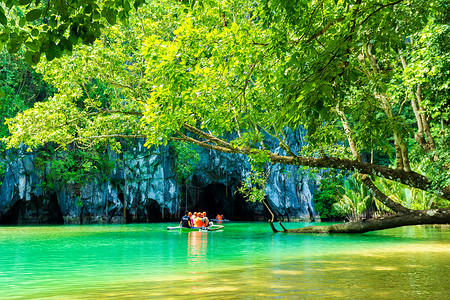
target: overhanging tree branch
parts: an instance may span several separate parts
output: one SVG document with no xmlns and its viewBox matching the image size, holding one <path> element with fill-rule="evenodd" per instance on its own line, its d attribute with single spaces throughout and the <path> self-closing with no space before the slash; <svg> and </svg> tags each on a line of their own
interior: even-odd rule
<svg viewBox="0 0 450 300">
<path fill-rule="evenodd" d="M 436 193 L 441 197 L 446 199 L 450 199 L 450 189 L 443 189 L 439 191 L 434 191 L 431 182 L 427 177 L 413 171 L 406 171 L 402 169 L 393 169 L 386 166 L 382 166 L 370 163 L 328 156 L 323 156 L 318 158 L 314 157 L 306 157 L 282 155 L 268 151 L 271 164 L 279 163 L 291 165 L 298 165 L 317 168 L 329 168 L 345 170 L 381 177 L 398 182 L 427 191 L 432 191 Z M 183 136 L 180 140 L 196 144 L 203 147 L 228 153 L 239 153 L 247 155 L 257 153 L 263 150 L 249 147 L 235 147 L 230 143 L 223 140 L 201 130 L 191 125 L 185 123 L 181 126 L 187 130 L 207 140 L 208 142 L 198 140 L 192 137 Z"/>
</svg>

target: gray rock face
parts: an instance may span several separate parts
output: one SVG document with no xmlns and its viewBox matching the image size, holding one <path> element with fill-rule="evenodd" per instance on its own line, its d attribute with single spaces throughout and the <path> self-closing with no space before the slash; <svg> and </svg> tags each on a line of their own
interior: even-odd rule
<svg viewBox="0 0 450 300">
<path fill-rule="evenodd" d="M 262 203 L 249 203 L 237 190 L 244 179 L 248 177 L 250 168 L 248 161 L 244 156 L 220 153 L 204 149 L 198 149 L 201 159 L 189 184 L 180 184 L 173 170 L 174 162 L 168 147 L 161 147 L 157 149 L 148 149 L 143 146 L 143 142 L 139 142 L 122 154 L 108 153 L 110 158 L 118 160 L 107 181 L 94 181 L 77 188 L 69 183 L 56 189 L 52 192 L 42 190 L 41 185 L 44 174 L 35 167 L 35 154 L 26 152 L 22 149 L 10 154 L 0 188 L 0 223 L 63 223 L 70 224 L 136 222 L 156 222 L 178 220 L 185 209 L 192 211 L 207 211 L 212 218 L 217 214 L 224 214 L 226 218 L 233 220 L 265 220 L 270 216 Z M 290 220 L 308 220 L 318 217 L 314 210 L 312 196 L 315 186 L 313 182 L 295 166 L 272 165 L 265 190 L 267 202 L 279 219 Z"/>
</svg>

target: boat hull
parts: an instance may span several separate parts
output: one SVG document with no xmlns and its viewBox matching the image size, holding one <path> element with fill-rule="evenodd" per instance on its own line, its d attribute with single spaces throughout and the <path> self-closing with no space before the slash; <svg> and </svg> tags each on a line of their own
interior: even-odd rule
<svg viewBox="0 0 450 300">
<path fill-rule="evenodd" d="M 219 230 L 224 228 L 224 226 L 220 225 L 211 225 L 213 226 L 204 227 L 200 228 L 196 227 L 189 228 L 177 226 L 173 227 L 167 227 L 167 230 L 176 230 L 189 232 L 190 231 L 203 231 L 201 232 L 214 231 Z"/>
</svg>

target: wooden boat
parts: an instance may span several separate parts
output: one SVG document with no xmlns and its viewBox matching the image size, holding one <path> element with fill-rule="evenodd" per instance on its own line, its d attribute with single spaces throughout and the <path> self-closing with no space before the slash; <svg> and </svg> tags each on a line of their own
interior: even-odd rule
<svg viewBox="0 0 450 300">
<path fill-rule="evenodd" d="M 171 227 L 167 227 L 167 230 L 171 230 L 190 231 L 206 231 L 204 232 L 211 231 L 215 231 L 224 228 L 224 226 L 222 225 L 210 225 L 212 226 L 204 227 L 200 227 L 202 228 L 197 227 L 193 227 L 189 228 L 179 226 Z"/>
</svg>

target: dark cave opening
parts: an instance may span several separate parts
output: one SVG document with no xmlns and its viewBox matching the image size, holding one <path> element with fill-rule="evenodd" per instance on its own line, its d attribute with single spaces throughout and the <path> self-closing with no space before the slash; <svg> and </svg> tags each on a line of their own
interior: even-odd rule
<svg viewBox="0 0 450 300">
<path fill-rule="evenodd" d="M 147 218 L 148 222 L 159 222 L 168 221 L 166 220 L 170 218 L 170 212 L 167 207 L 163 206 L 163 208 L 156 200 L 152 199 L 148 199 L 146 209 Z"/>
<path fill-rule="evenodd" d="M 260 213 L 262 204 L 258 203 L 257 204 L 246 201 L 243 195 L 239 193 L 232 193 L 230 188 L 221 183 L 214 182 L 202 188 L 190 188 L 188 203 L 188 210 L 192 212 L 201 212 L 206 211 L 209 218 L 214 219 L 217 214 L 223 214 L 225 219 L 236 221 L 253 221 L 261 219 Z"/>
<path fill-rule="evenodd" d="M 52 224 L 64 224 L 64 220 L 60 205 L 59 206 L 57 195 L 56 193 L 52 193 L 50 196 L 49 201 L 47 207 L 48 214 L 48 218 L 47 223 Z"/>
<path fill-rule="evenodd" d="M 212 183 L 201 189 L 196 193 L 197 199 L 193 199 L 193 204 L 191 210 L 194 211 L 201 212 L 206 211 L 209 218 L 211 219 L 215 218 L 217 214 L 223 214 L 227 218 L 231 218 L 233 213 L 233 201 L 230 201 L 231 197 L 230 192 L 225 185 L 218 183 Z"/>
<path fill-rule="evenodd" d="M 0 216 L 0 224 L 10 224 L 14 225 L 21 224 L 64 224 L 64 221 L 60 205 L 59 205 L 56 193 L 52 193 L 47 197 L 41 196 L 37 197 L 33 195 L 29 201 L 18 199 L 8 211 L 7 213 Z"/>
<path fill-rule="evenodd" d="M 18 224 L 18 218 L 20 211 L 21 204 L 21 200 L 17 200 L 13 205 L 7 212 L 7 213 L 0 216 L 0 224 L 5 224 L 9 225 L 13 224 L 14 225 Z"/>
</svg>

